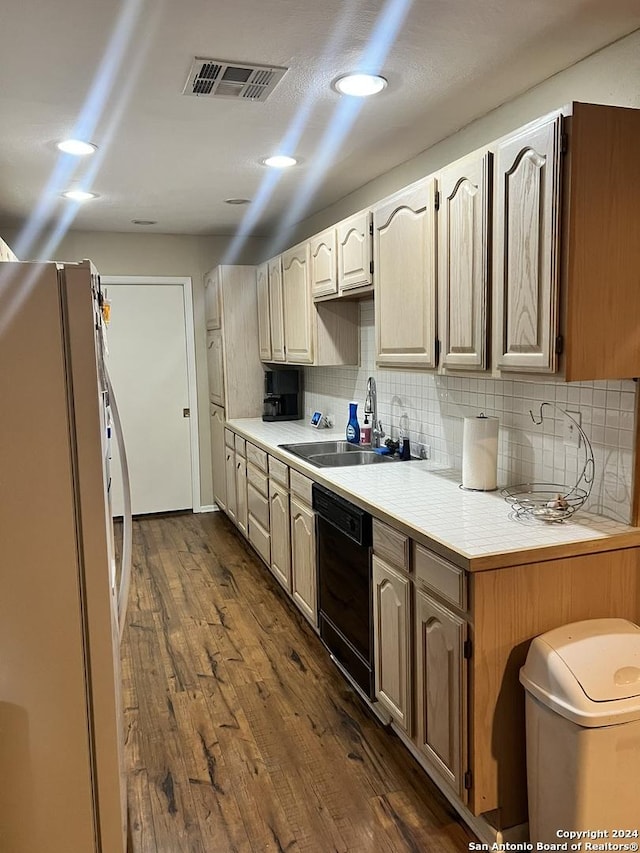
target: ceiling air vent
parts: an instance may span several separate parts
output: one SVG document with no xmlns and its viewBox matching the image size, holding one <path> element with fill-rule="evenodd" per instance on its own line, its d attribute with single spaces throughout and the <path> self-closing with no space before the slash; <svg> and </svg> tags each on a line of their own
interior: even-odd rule
<svg viewBox="0 0 640 853">
<path fill-rule="evenodd" d="M 288 68 L 266 66 L 206 58 L 196 57 L 193 62 L 182 94 L 191 96 L 231 98 L 254 101 L 265 101 L 286 72 Z"/>
</svg>

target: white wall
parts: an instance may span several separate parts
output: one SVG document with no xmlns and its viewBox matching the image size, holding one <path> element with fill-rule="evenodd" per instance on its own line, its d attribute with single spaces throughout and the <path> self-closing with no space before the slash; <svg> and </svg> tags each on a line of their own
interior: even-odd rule
<svg viewBox="0 0 640 853">
<path fill-rule="evenodd" d="M 198 397 L 201 494 L 201 502 L 204 507 L 213 503 L 211 471 L 208 382 L 207 373 L 203 275 L 221 261 L 230 238 L 225 236 L 199 236 L 71 231 L 64 237 L 55 253 L 55 260 L 74 262 L 86 258 L 91 259 L 102 275 L 163 276 L 190 276 L 193 284 L 194 322 L 196 349 L 196 374 Z M 249 239 L 236 263 L 254 263 L 263 250 L 263 240 Z M 3 235 L 10 245 L 16 245 L 16 232 L 3 228 Z M 37 259 L 37 251 L 32 258 Z"/>
</svg>

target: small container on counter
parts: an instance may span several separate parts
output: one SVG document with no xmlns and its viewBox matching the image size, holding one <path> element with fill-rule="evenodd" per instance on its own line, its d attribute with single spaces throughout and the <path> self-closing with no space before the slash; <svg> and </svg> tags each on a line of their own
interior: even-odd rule
<svg viewBox="0 0 640 853">
<path fill-rule="evenodd" d="M 357 416 L 357 402 L 349 402 L 349 418 L 346 429 L 346 438 L 349 443 L 360 444 L 360 428 Z"/>
<path fill-rule="evenodd" d="M 364 446 L 371 446 L 371 425 L 369 421 L 369 414 L 365 411 L 364 418 L 364 423 L 361 429 L 360 434 L 360 444 Z"/>
</svg>

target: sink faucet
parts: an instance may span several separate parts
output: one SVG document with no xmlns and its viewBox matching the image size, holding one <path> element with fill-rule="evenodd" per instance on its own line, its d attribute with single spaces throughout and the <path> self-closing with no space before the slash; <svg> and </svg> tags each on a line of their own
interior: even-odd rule
<svg viewBox="0 0 640 853">
<path fill-rule="evenodd" d="M 367 389 L 364 408 L 365 414 L 371 415 L 371 444 L 373 448 L 380 447 L 380 441 L 385 435 L 382 425 L 377 416 L 377 400 L 376 383 L 374 377 L 369 377 L 367 381 Z"/>
</svg>

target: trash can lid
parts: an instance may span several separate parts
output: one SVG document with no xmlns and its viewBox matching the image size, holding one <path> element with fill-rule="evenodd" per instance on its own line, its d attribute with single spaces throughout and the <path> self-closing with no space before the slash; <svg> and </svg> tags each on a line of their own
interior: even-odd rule
<svg viewBox="0 0 640 853">
<path fill-rule="evenodd" d="M 531 694 L 563 716 L 583 726 L 594 727 L 618 724 L 640 718 L 640 627 L 623 619 L 596 619 L 569 624 L 545 633 L 532 641 L 525 664 L 520 673 L 520 681 Z"/>
</svg>

